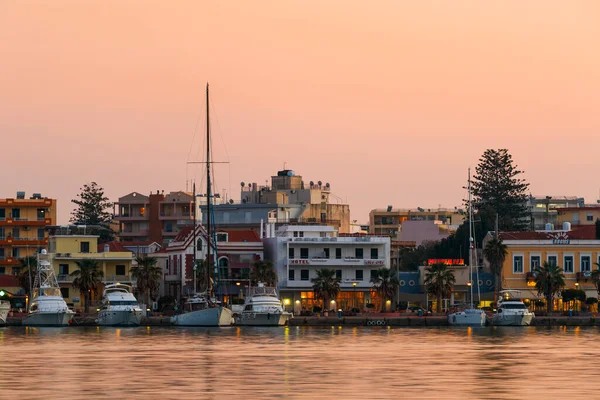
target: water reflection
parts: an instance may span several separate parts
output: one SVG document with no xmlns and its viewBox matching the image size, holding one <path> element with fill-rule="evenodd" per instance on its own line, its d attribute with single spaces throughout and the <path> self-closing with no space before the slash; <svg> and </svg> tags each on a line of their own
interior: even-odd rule
<svg viewBox="0 0 600 400">
<path fill-rule="evenodd" d="M 197 329 L 76 327 L 58 328 L 14 328 L 0 328 L 0 398 L 56 398 L 71 399 L 88 397 L 141 398 L 283 398 L 533 398 L 595 398 L 600 387 L 593 374 L 599 367 L 598 330 L 594 328 L 506 327 L 450 329 L 446 328 L 402 328 L 314 327 Z"/>
</svg>

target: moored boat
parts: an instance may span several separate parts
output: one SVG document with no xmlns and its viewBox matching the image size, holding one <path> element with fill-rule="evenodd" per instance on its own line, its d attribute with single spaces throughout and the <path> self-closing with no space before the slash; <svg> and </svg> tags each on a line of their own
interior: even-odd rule
<svg viewBox="0 0 600 400">
<path fill-rule="evenodd" d="M 207 327 L 228 326 L 232 324 L 233 320 L 233 316 L 232 311 L 225 307 L 223 307 L 215 301 L 211 301 L 205 293 L 197 294 L 187 299 L 184 305 L 183 313 L 171 317 L 171 323 L 175 325 L 184 326 L 198 326 Z"/>
<path fill-rule="evenodd" d="M 5 325 L 7 321 L 8 315 L 10 311 L 11 307 L 10 306 L 10 302 L 4 300 L 0 300 L 0 325 Z"/>
<path fill-rule="evenodd" d="M 240 325 L 255 326 L 282 326 L 287 324 L 292 315 L 291 313 L 284 311 L 281 301 L 278 297 L 276 289 L 271 287 L 266 287 L 259 282 L 258 287 L 250 288 L 244 304 L 243 310 L 237 318 L 236 323 Z"/>
<path fill-rule="evenodd" d="M 144 310 L 139 305 L 136 298 L 131 292 L 131 286 L 118 283 L 105 286 L 103 296 L 103 304 L 98 314 L 97 324 L 103 326 L 139 326 L 143 317 Z"/>
<path fill-rule="evenodd" d="M 513 290 L 503 290 L 499 294 L 498 306 L 491 319 L 492 325 L 501 326 L 530 326 L 535 316 L 534 312 L 529 311 L 523 302 L 518 296 L 520 292 Z"/>
</svg>

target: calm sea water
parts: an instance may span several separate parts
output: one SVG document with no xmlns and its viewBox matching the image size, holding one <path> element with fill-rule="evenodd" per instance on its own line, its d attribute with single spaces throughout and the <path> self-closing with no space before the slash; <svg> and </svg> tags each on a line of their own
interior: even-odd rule
<svg viewBox="0 0 600 400">
<path fill-rule="evenodd" d="M 440 328 L 350 328 L 346 327 L 320 328 L 300 327 L 274 328 L 179 329 L 175 328 L 40 328 L 0 327 L 0 399 L 21 399 L 142 398 L 146 399 L 301 398 L 376 398 L 497 399 L 600 398 L 600 345 L 600 331 L 595 328 Z"/>
</svg>

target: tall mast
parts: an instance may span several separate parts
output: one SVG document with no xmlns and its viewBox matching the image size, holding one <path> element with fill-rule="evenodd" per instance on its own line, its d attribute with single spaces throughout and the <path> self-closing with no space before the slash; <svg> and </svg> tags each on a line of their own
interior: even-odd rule
<svg viewBox="0 0 600 400">
<path fill-rule="evenodd" d="M 197 291 L 197 266 L 196 261 L 197 247 L 196 230 L 197 226 L 196 209 L 197 209 L 196 202 L 196 193 L 195 180 L 193 186 L 193 209 L 192 217 L 194 218 L 193 227 L 193 277 L 194 281 L 193 283 L 194 291 L 194 295 Z"/>
<path fill-rule="evenodd" d="M 210 287 L 211 268 L 210 263 L 212 238 L 211 233 L 211 191 L 210 168 L 210 130 L 209 107 L 209 86 L 207 82 L 206 89 L 206 120 L 207 124 L 206 137 L 206 161 L 207 183 L 207 192 L 206 190 L 207 199 L 207 253 L 206 257 L 207 283 Z"/>
<path fill-rule="evenodd" d="M 470 305 L 473 309 L 473 287 L 472 276 L 473 260 L 473 256 L 474 240 L 472 231 L 473 225 L 472 201 L 471 192 L 471 180 L 470 167 L 468 170 L 468 192 L 469 214 L 469 282 L 471 282 L 470 289 Z"/>
</svg>

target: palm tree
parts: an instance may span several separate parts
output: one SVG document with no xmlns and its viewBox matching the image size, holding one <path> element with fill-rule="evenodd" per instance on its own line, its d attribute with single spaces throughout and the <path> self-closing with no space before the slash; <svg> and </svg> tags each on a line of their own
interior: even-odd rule
<svg viewBox="0 0 600 400">
<path fill-rule="evenodd" d="M 534 271 L 535 275 L 536 286 L 539 295 L 543 295 L 546 300 L 548 313 L 552 312 L 553 306 L 553 300 L 556 295 L 560 294 L 562 289 L 565 285 L 563 269 L 552 263 L 545 261 L 542 267 L 536 267 Z"/>
<path fill-rule="evenodd" d="M 90 294 L 92 290 L 96 290 L 96 288 L 102 281 L 104 275 L 102 271 L 98 269 L 98 261 L 93 259 L 85 259 L 76 262 L 79 269 L 72 272 L 69 276 L 74 277 L 73 283 L 73 287 L 78 288 L 85 300 L 84 311 L 86 314 L 89 312 Z"/>
<path fill-rule="evenodd" d="M 399 281 L 396 273 L 388 268 L 379 268 L 371 277 L 370 281 L 374 286 L 379 296 L 382 300 L 382 312 L 385 312 L 385 306 L 388 299 L 392 299 L 396 293 L 399 286 Z"/>
<path fill-rule="evenodd" d="M 335 299 L 340 291 L 340 280 L 335 276 L 336 274 L 335 270 L 323 268 L 316 270 L 317 277 L 312 279 L 313 286 L 313 290 L 317 299 L 323 299 L 323 311 L 327 310 L 329 299 Z"/>
<path fill-rule="evenodd" d="M 497 235 L 487 243 L 483 251 L 484 256 L 490 264 L 491 271 L 495 278 L 495 290 L 494 297 L 495 299 L 500 290 L 502 279 L 502 268 L 508 252 L 506 246 L 501 238 L 498 238 Z"/>
<path fill-rule="evenodd" d="M 597 290 L 599 297 L 600 295 L 600 263 L 595 263 L 593 264 L 597 266 L 597 269 L 593 271 L 592 270 L 591 278 L 592 284 L 593 282 Z"/>
<path fill-rule="evenodd" d="M 150 297 L 153 292 L 157 291 L 163 272 L 161 267 L 157 266 L 157 258 L 145 255 L 140 255 L 135 258 L 136 265 L 133 265 L 131 269 L 132 278 L 136 279 L 136 286 L 138 291 L 144 298 L 146 302 L 146 306 L 150 304 Z"/>
<path fill-rule="evenodd" d="M 34 256 L 28 256 L 20 259 L 20 270 L 18 276 L 19 283 L 28 295 L 32 286 L 36 276 L 37 272 L 37 258 Z"/>
<path fill-rule="evenodd" d="M 428 292 L 437 297 L 437 302 L 436 313 L 442 313 L 442 297 L 449 297 L 452 290 L 453 286 L 456 281 L 453 271 L 447 268 L 447 266 L 443 263 L 435 263 L 427 268 L 424 283 Z"/>
<path fill-rule="evenodd" d="M 268 260 L 257 260 L 254 264 L 252 269 L 250 273 L 250 279 L 252 284 L 256 285 L 261 282 L 268 286 L 276 286 L 277 282 L 277 275 L 274 270 L 274 266 L 272 261 Z"/>
</svg>

